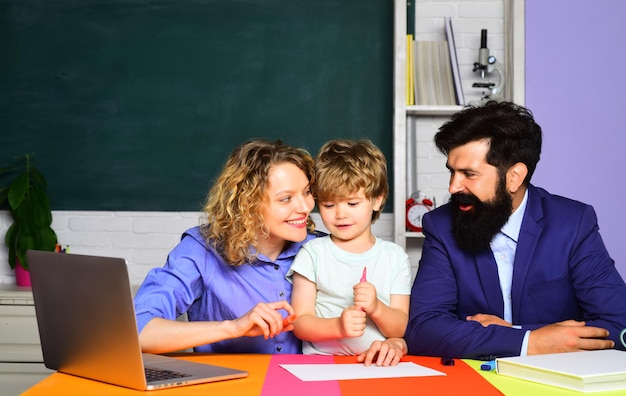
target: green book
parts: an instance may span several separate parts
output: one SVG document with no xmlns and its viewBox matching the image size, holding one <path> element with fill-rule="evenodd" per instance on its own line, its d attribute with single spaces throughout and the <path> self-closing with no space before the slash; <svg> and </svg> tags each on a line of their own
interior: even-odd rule
<svg viewBox="0 0 626 396">
<path fill-rule="evenodd" d="M 414 37 L 415 33 L 415 21 L 416 9 L 415 11 L 416 6 L 415 4 L 417 0 L 407 0 L 407 34 L 413 35 Z"/>
</svg>

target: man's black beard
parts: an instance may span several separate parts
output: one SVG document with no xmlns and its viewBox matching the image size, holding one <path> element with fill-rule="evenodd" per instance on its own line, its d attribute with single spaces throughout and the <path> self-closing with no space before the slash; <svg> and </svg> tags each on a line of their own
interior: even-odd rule
<svg viewBox="0 0 626 396">
<path fill-rule="evenodd" d="M 497 191 L 494 199 L 486 202 L 480 201 L 477 197 L 472 194 L 454 193 L 451 198 L 450 202 L 452 209 L 453 217 L 452 231 L 459 249 L 474 253 L 484 252 L 490 248 L 490 243 L 494 237 L 507 222 L 512 212 L 512 197 L 506 190 L 505 183 L 499 182 Z M 463 211 L 459 209 L 459 204 L 469 204 L 473 206 L 469 211 Z"/>
</svg>

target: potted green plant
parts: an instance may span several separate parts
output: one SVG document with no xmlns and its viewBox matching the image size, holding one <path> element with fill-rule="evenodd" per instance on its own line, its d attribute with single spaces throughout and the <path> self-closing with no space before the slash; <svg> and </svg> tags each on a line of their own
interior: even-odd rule
<svg viewBox="0 0 626 396">
<path fill-rule="evenodd" d="M 57 244 L 57 236 L 51 226 L 52 216 L 49 200 L 46 189 L 47 185 L 46 179 L 42 174 L 32 163 L 34 154 L 28 154 L 15 159 L 8 165 L 0 169 L 0 206 L 5 207 L 6 202 L 13 220 L 5 235 L 5 242 L 9 252 L 8 262 L 11 268 L 17 271 L 23 269 L 28 271 L 28 263 L 25 252 L 30 249 L 50 251 L 54 251 Z"/>
</svg>

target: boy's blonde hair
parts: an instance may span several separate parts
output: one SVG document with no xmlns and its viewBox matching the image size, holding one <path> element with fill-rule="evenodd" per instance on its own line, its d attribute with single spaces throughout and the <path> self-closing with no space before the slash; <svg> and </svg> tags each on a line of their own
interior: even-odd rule
<svg viewBox="0 0 626 396">
<path fill-rule="evenodd" d="M 336 139 L 325 143 L 318 153 L 315 162 L 316 182 L 314 188 L 315 195 L 318 202 L 329 201 L 338 198 L 344 198 L 362 189 L 366 198 L 371 199 L 382 197 L 380 210 L 373 213 L 372 218 L 372 224 L 378 219 L 388 196 L 387 164 L 385 156 L 379 148 L 369 140 L 365 139 L 358 140 Z"/>
<path fill-rule="evenodd" d="M 258 236 L 268 233 L 262 213 L 264 206 L 268 204 L 267 190 L 269 182 L 269 172 L 272 167 L 282 163 L 292 163 L 303 171 L 311 184 L 315 182 L 314 166 L 312 156 L 303 149 L 284 144 L 280 141 L 271 142 L 263 140 L 253 140 L 239 146 L 230 154 L 220 174 L 207 195 L 204 210 L 206 221 L 202 226 L 202 235 L 225 259 L 230 265 L 240 265 L 254 260 L 258 249 Z M 307 220 L 307 228 L 312 232 L 315 228 L 310 216 Z"/>
</svg>

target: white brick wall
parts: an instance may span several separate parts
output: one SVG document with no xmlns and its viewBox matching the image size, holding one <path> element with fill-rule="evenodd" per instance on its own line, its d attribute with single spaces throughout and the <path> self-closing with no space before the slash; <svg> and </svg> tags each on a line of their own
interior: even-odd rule
<svg viewBox="0 0 626 396">
<path fill-rule="evenodd" d="M 198 224 L 201 213 L 197 212 L 123 212 L 79 211 L 53 211 L 53 228 L 57 234 L 60 245 L 69 245 L 70 253 L 116 257 L 121 257 L 127 260 L 131 282 L 134 286 L 140 284 L 149 270 L 154 267 L 163 265 L 169 252 L 178 242 L 183 231 Z M 14 274 L 8 263 L 8 250 L 3 242 L 0 246 L 0 283 L 15 284 Z M 374 233 L 382 239 L 392 240 L 392 216 L 388 213 L 384 213 L 374 225 Z M 8 211 L 0 211 L 0 235 L 4 236 L 12 221 Z M 326 231 L 317 213 L 313 217 L 318 229 Z"/>
<path fill-rule="evenodd" d="M 447 201 L 449 174 L 445 166 L 446 160 L 445 156 L 438 151 L 433 142 L 434 136 L 438 129 L 448 118 L 441 116 L 421 116 L 419 117 L 412 117 L 407 121 L 416 125 L 413 129 L 417 134 L 417 153 L 416 158 L 417 162 L 416 166 L 417 172 L 417 188 L 429 197 L 434 197 L 437 205 Z"/>
<path fill-rule="evenodd" d="M 60 244 L 69 246 L 71 253 L 125 258 L 129 264 L 129 273 L 133 284 L 140 283 L 149 269 L 154 266 L 162 265 L 170 249 L 176 244 L 184 230 L 198 224 L 199 213 L 189 212 L 112 212 L 90 211 L 53 211 L 53 228 L 57 234 Z M 14 275 L 8 264 L 8 251 L 3 242 L 0 249 L 0 283 L 14 283 Z M 4 235 L 12 221 L 9 213 L 3 210 L 0 214 L 0 235 Z"/>
</svg>

